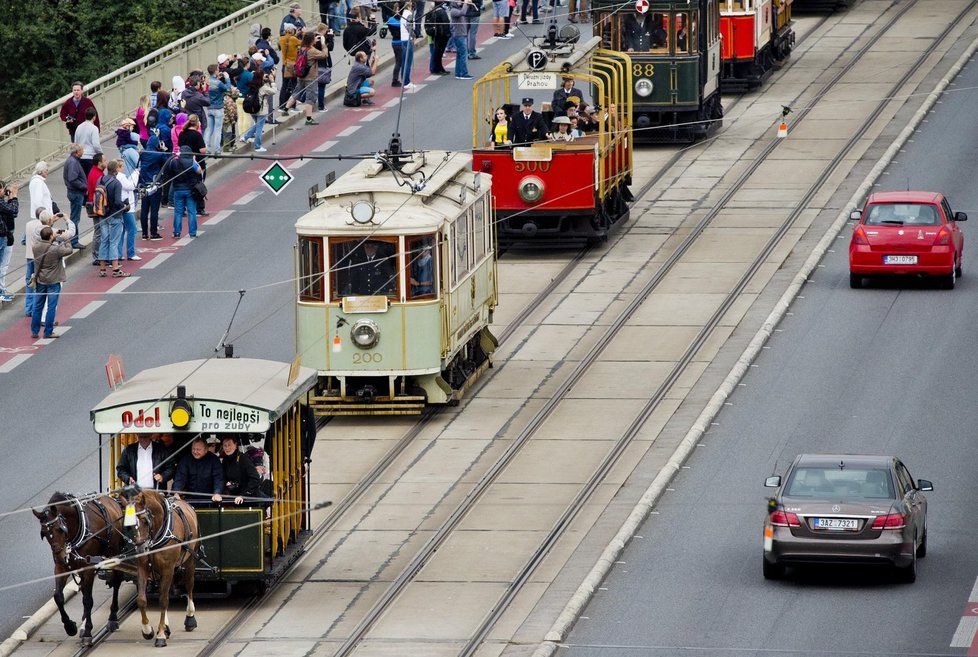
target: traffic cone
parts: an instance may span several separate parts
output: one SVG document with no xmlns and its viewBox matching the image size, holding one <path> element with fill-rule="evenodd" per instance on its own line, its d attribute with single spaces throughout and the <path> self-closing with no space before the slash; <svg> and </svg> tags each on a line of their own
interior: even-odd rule
<svg viewBox="0 0 978 657">
<path fill-rule="evenodd" d="M 777 133 L 777 137 L 780 139 L 786 138 L 788 134 L 788 127 L 786 122 L 782 121 L 779 126 Z"/>
</svg>

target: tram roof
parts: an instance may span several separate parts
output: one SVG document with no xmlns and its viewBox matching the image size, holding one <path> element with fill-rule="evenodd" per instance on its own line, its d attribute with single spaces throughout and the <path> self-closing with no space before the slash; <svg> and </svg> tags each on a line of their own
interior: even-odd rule
<svg viewBox="0 0 978 657">
<path fill-rule="evenodd" d="M 467 153 L 446 151 L 428 151 L 413 154 L 397 176 L 376 160 L 363 160 L 316 196 L 321 202 L 295 223 L 298 234 L 362 234 L 392 235 L 435 230 L 458 217 L 462 210 L 489 188 L 489 176 L 470 171 L 471 156 Z M 367 200 L 374 205 L 374 217 L 370 223 L 359 225 L 352 221 L 351 206 L 357 200 Z M 424 174 L 424 189 L 412 192 L 406 181 L 419 182 Z M 463 186 L 467 189 L 461 202 Z"/>
<path fill-rule="evenodd" d="M 574 44 L 570 47 L 559 47 L 552 52 L 557 52 L 557 57 L 546 62 L 544 68 L 536 69 L 531 68 L 528 61 L 529 52 L 536 50 L 549 51 L 536 42 L 525 47 L 502 62 L 507 68 L 507 74 L 511 76 L 523 73 L 541 73 L 572 74 L 580 66 L 587 63 L 589 58 L 601 47 L 601 36 L 595 36 Z M 536 38 L 537 42 L 541 42 L 541 38 Z"/>
<path fill-rule="evenodd" d="M 300 367 L 297 378 L 291 385 L 287 384 L 291 364 L 268 360 L 244 358 L 212 358 L 186 361 L 143 370 L 120 385 L 93 408 L 90 415 L 93 421 L 100 411 L 137 403 L 151 404 L 161 399 L 168 400 L 175 397 L 177 385 L 185 386 L 188 397 L 250 407 L 266 411 L 276 417 L 289 408 L 317 382 L 317 373 L 313 368 Z"/>
</svg>

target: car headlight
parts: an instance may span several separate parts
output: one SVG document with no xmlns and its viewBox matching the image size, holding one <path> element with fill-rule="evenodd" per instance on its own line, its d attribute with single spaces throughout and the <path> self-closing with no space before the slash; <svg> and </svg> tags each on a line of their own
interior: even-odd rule
<svg viewBox="0 0 978 657">
<path fill-rule="evenodd" d="M 364 349 L 369 349 L 376 345 L 379 341 L 380 331 L 378 326 L 372 320 L 362 319 L 354 323 L 351 332 L 351 341 L 358 347 Z"/>
<path fill-rule="evenodd" d="M 539 178 L 533 177 L 525 178 L 520 184 L 519 189 L 519 196 L 527 203 L 534 203 L 538 201 L 542 198 L 544 190 L 544 184 Z"/>
<path fill-rule="evenodd" d="M 634 87 L 636 94 L 642 97 L 647 97 L 652 94 L 654 87 L 652 81 L 646 78 L 642 78 L 635 82 Z"/>
</svg>

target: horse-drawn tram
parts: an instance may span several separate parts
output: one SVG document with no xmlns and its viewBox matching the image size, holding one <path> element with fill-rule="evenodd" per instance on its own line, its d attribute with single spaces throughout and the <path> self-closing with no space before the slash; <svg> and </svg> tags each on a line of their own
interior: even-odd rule
<svg viewBox="0 0 978 657">
<path fill-rule="evenodd" d="M 192 503 L 196 513 L 201 549 L 196 552 L 196 581 L 210 594 L 226 594 L 232 584 L 251 581 L 263 585 L 277 577 L 299 556 L 310 529 L 308 465 L 315 436 L 315 419 L 309 411 L 309 396 L 318 379 L 315 370 L 278 362 L 243 357 L 188 361 L 145 370 L 119 385 L 90 412 L 100 447 L 100 489 L 123 490 L 135 483 L 133 453 L 139 456 L 138 448 L 125 449 L 142 439 L 141 446 L 151 444 L 166 455 L 153 457 L 155 487 L 163 494 L 172 476 L 172 490 Z M 202 452 L 214 449 L 222 459 L 251 460 L 248 472 L 258 473 L 259 480 L 235 491 L 233 482 L 220 481 L 221 491 L 180 491 L 191 478 L 185 473 L 216 460 Z M 178 530 L 180 516 L 170 513 L 166 519 L 172 533 Z"/>
</svg>

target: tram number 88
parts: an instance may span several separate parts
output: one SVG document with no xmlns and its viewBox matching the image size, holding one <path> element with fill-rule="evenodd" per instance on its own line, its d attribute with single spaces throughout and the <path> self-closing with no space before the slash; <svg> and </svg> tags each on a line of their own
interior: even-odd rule
<svg viewBox="0 0 978 657">
<path fill-rule="evenodd" d="M 639 63 L 635 63 L 633 66 L 633 76 L 641 76 L 652 77 L 654 74 L 654 64 L 650 63 L 643 64 Z"/>
<path fill-rule="evenodd" d="M 536 172 L 547 173 L 551 168 L 551 162 L 540 162 L 532 161 L 530 162 L 516 162 L 514 166 L 514 172 Z"/>
<path fill-rule="evenodd" d="M 383 359 L 383 355 L 379 353 L 355 353 L 352 360 L 354 364 L 359 364 L 380 363 Z"/>
</svg>

